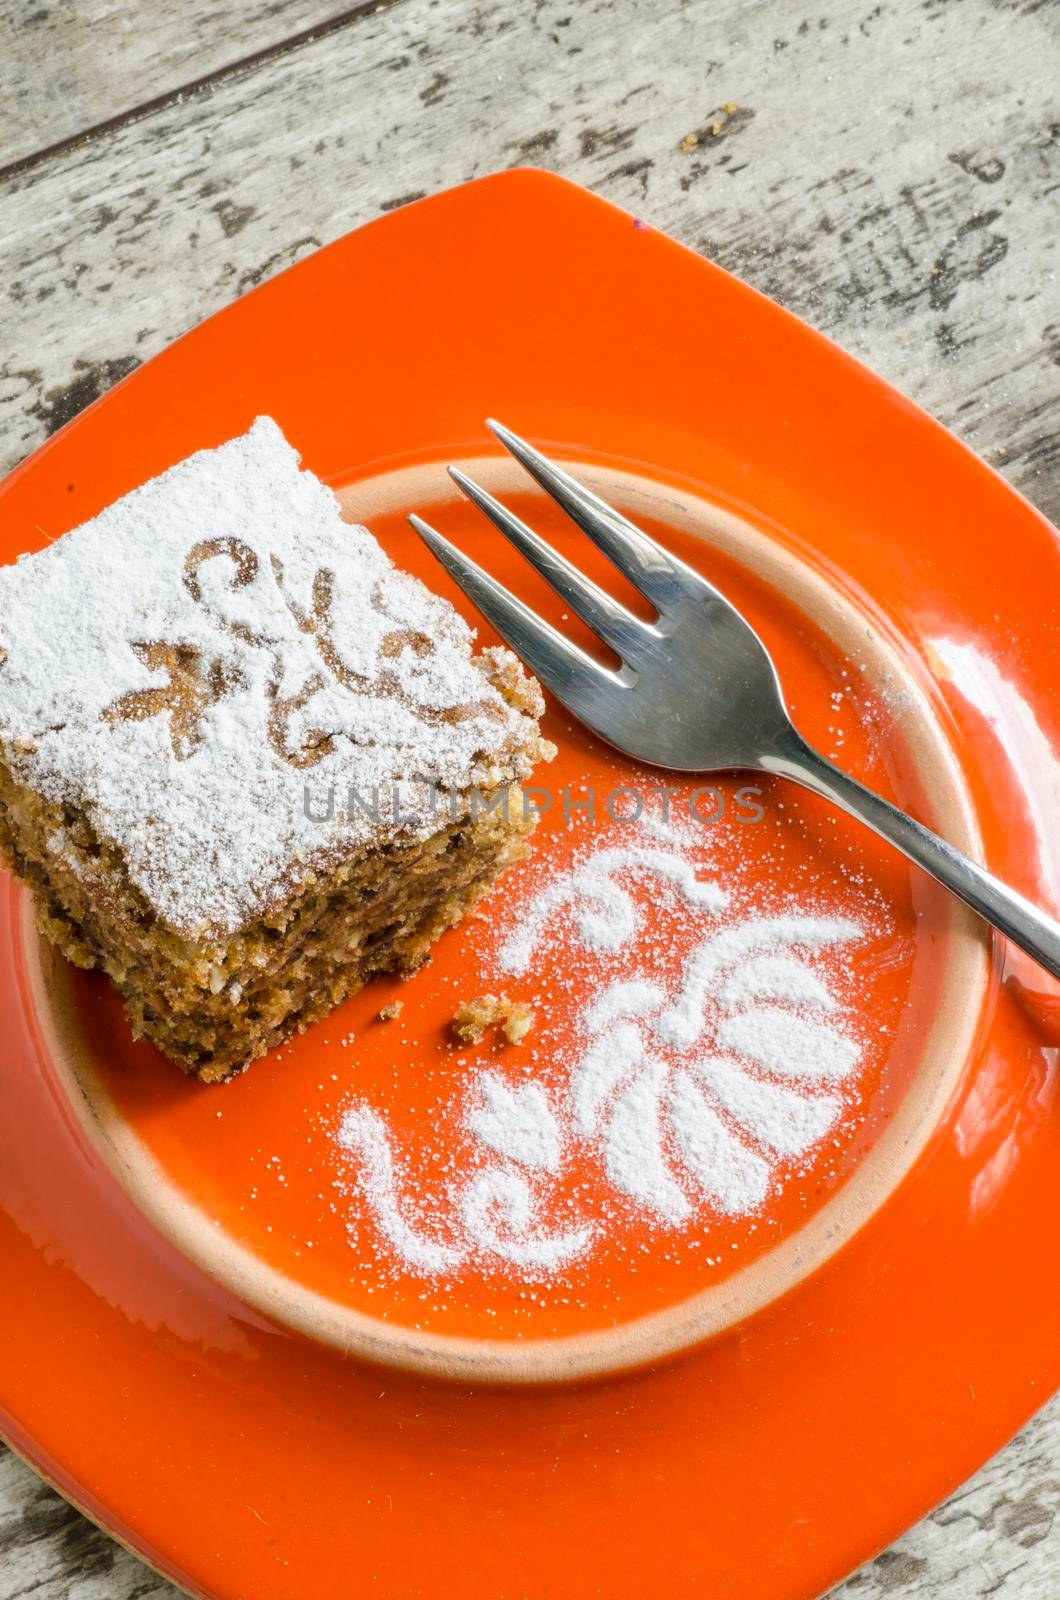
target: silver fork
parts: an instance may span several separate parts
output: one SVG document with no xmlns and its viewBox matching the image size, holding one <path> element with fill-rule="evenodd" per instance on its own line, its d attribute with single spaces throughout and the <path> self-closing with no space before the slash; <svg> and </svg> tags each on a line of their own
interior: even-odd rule
<svg viewBox="0 0 1060 1600">
<path fill-rule="evenodd" d="M 592 581 L 497 500 L 456 468 L 448 469 L 457 485 L 621 661 L 613 671 L 581 650 L 417 516 L 408 519 L 458 585 L 565 707 L 613 747 L 647 764 L 682 771 L 749 769 L 789 778 L 835 803 L 895 846 L 1055 976 L 1060 978 L 1060 924 L 915 820 L 847 775 L 812 748 L 790 722 L 773 662 L 750 625 L 713 585 L 508 429 L 491 420 L 494 435 L 653 607 L 656 620 L 643 621 Z"/>
</svg>

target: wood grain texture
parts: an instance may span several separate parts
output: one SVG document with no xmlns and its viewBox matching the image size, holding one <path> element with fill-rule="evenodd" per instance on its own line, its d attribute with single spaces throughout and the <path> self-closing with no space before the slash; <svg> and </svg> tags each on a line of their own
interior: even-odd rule
<svg viewBox="0 0 1060 1600">
<path fill-rule="evenodd" d="M 0 469 L 10 466 L 110 384 L 192 324 L 275 271 L 382 210 L 470 177 L 519 163 L 546 166 L 579 180 L 708 254 L 820 327 L 955 429 L 1055 520 L 1060 518 L 1060 310 L 1055 279 L 1060 212 L 1060 108 L 1054 103 L 1060 5 L 1025 0 L 608 0 L 395 0 L 240 67 L 247 54 L 341 10 L 297 0 L 211 7 L 206 0 L 73 0 L 52 10 L 0 0 L 0 50 L 9 105 L 0 111 L 0 134 L 27 164 L 0 183 Z M 993 1464 L 893 1548 L 835 1590 L 836 1600 L 1051 1600 L 1060 1594 L 1060 1401 L 1054 1401 Z M 159 1600 L 176 1594 L 74 1513 L 12 1456 L 0 1456 L 0 1600 Z M 144 112 L 144 101 L 192 80 L 192 92 Z M 106 19 L 123 23 L 118 60 L 107 57 Z M 35 151 L 85 133 L 78 144 L 34 161 Z M 258 45 L 229 49 L 230 35 L 250 29 Z M 132 111 L 137 114 L 102 134 L 94 125 Z"/>
<path fill-rule="evenodd" d="M 1060 396 L 1060 331 L 1055 290 L 1060 174 L 1060 122 L 1050 101 L 1060 8 L 977 0 L 898 0 L 861 9 L 847 0 L 821 0 L 810 15 L 791 0 L 668 0 L 494 1 L 408 0 L 13 178 L 0 191 L 0 313 L 10 330 L 0 371 L 0 460 L 8 465 L 101 389 L 199 318 L 319 244 L 403 200 L 503 166 L 529 162 L 556 168 L 645 215 L 833 334 L 966 437 L 1054 516 L 1059 514 L 1055 407 Z"/>
<path fill-rule="evenodd" d="M 4 0 L 0 7 L 0 61 L 17 63 L 17 71 L 5 76 L 4 94 L 0 95 L 0 169 L 187 85 L 236 67 L 239 63 L 325 21 L 342 7 L 327 0 L 246 0 L 238 7 L 219 5 L 208 0 L 170 0 L 165 4 L 145 4 L 140 0 L 101 0 L 35 4 L 28 0 Z"/>
</svg>

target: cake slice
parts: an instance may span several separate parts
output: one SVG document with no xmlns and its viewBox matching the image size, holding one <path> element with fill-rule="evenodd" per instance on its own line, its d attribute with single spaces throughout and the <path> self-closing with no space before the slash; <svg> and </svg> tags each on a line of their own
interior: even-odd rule
<svg viewBox="0 0 1060 1600">
<path fill-rule="evenodd" d="M 334 495 L 306 470 L 273 421 L 261 417 L 245 435 L 181 462 L 46 548 L 0 570 L 0 852 L 36 895 L 40 928 L 74 963 L 103 969 L 122 996 L 133 1026 L 181 1067 L 207 1081 L 221 1080 L 323 1016 L 379 970 L 414 970 L 442 930 L 456 922 L 508 864 L 522 855 L 534 817 L 518 786 L 552 749 L 540 736 L 541 691 L 504 649 L 472 653 L 472 633 L 451 606 L 394 566 L 367 530 L 344 523 Z"/>
</svg>

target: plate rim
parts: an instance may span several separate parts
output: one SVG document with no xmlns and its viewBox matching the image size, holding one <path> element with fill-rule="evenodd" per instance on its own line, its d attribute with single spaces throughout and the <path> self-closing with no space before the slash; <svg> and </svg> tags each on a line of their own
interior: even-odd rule
<svg viewBox="0 0 1060 1600">
<path fill-rule="evenodd" d="M 229 1291 L 290 1331 L 376 1364 L 448 1382 L 534 1386 L 605 1378 L 679 1356 L 756 1318 L 826 1265 L 885 1205 L 932 1138 L 969 1069 L 988 996 L 990 935 L 956 897 L 947 897 L 940 934 L 946 975 L 917 1066 L 885 1129 L 830 1199 L 768 1252 L 729 1277 L 656 1311 L 600 1329 L 548 1338 L 495 1340 L 425 1331 L 379 1319 L 305 1286 L 228 1235 L 194 1204 L 122 1116 L 93 1067 L 91 1050 L 84 1043 L 63 960 L 36 930 L 32 897 L 23 890 L 22 945 L 30 997 L 55 1079 L 81 1120 L 82 1128 L 133 1204 L 180 1252 Z M 657 520 L 669 515 L 688 533 L 700 519 L 714 547 L 741 562 L 825 632 L 844 659 L 859 652 L 859 668 L 878 695 L 896 680 L 902 687 L 891 712 L 934 810 L 933 826 L 974 859 L 982 858 L 982 842 L 958 761 L 921 685 L 900 653 L 856 603 L 815 568 L 733 513 L 637 473 L 560 461 L 598 493 L 627 507 L 635 499 Z M 444 456 L 433 467 L 426 463 L 336 488 L 344 513 L 351 522 L 369 518 L 383 493 L 391 503 L 419 504 L 423 496 L 457 502 L 461 495 L 444 474 Z M 460 459 L 460 467 L 494 494 L 522 487 L 519 468 L 502 455 Z"/>
</svg>

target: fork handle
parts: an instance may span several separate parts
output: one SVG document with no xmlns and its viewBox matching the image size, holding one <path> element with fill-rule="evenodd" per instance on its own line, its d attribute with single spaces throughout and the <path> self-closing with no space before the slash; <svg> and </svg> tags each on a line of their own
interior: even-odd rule
<svg viewBox="0 0 1060 1600">
<path fill-rule="evenodd" d="M 1060 923 L 915 820 L 834 766 L 793 731 L 774 752 L 760 761 L 763 770 L 794 780 L 859 819 L 947 888 L 1056 978 L 1060 978 Z"/>
</svg>

